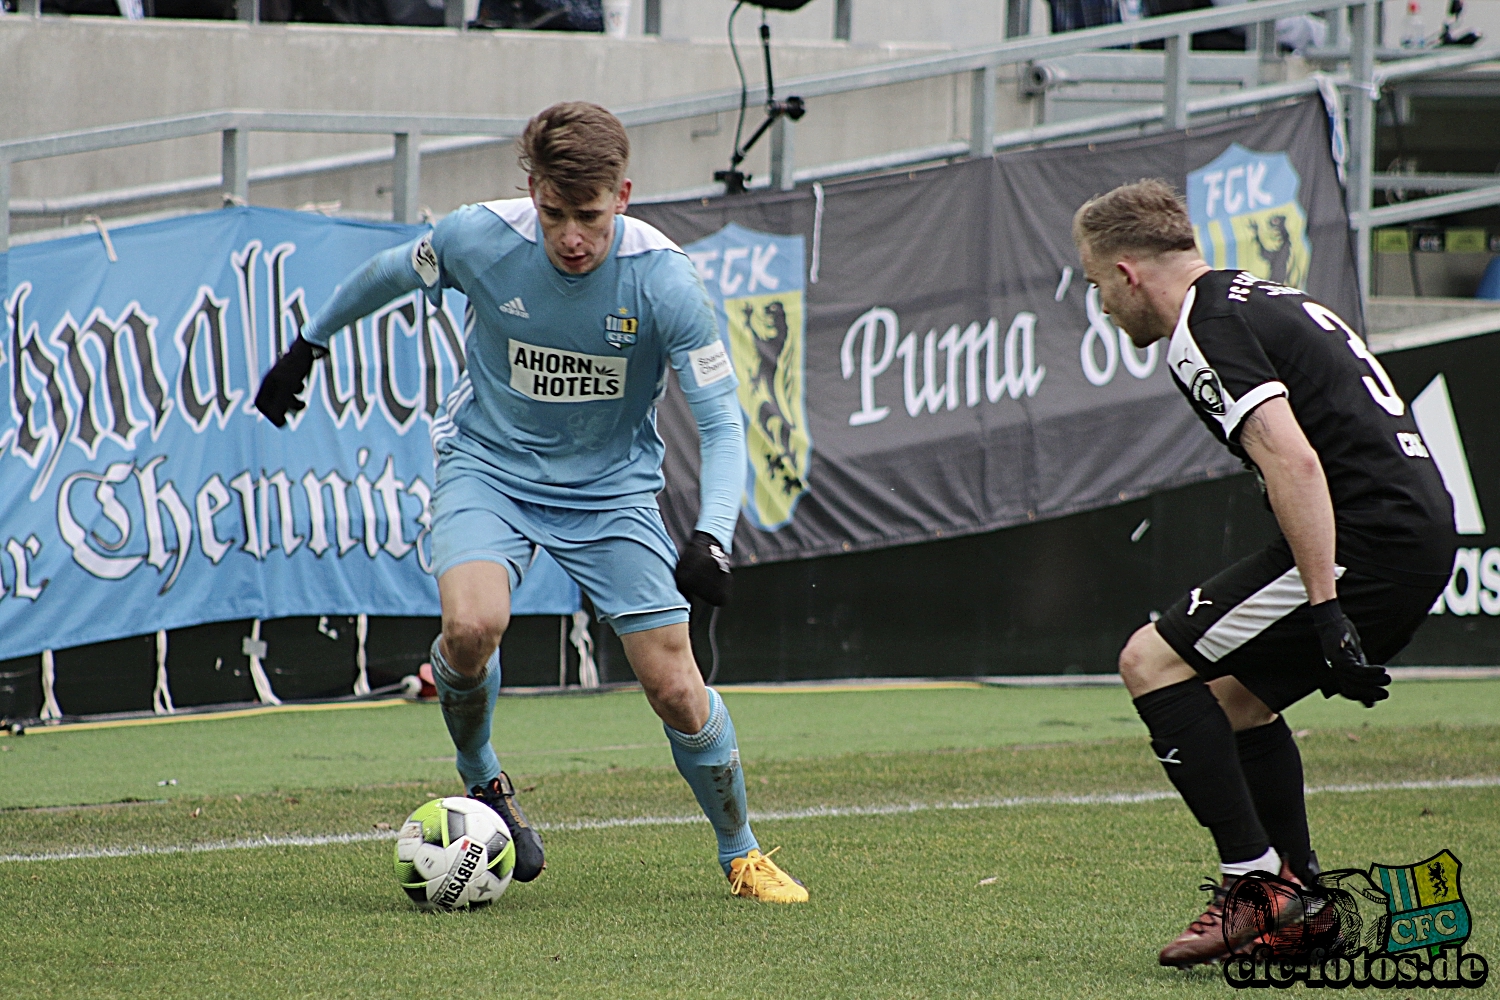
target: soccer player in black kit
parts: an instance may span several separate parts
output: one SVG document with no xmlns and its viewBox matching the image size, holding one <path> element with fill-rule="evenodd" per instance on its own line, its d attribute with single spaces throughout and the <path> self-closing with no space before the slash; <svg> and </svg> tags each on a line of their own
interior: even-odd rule
<svg viewBox="0 0 1500 1000">
<path fill-rule="evenodd" d="M 1134 632 L 1119 657 L 1119 671 L 1151 736 L 1152 750 L 1195 817 L 1214 836 L 1223 873 L 1206 911 L 1158 955 L 1161 965 L 1184 967 L 1223 959 L 1254 944 L 1253 933 L 1226 942 L 1222 904 L 1237 878 L 1258 870 L 1307 885 L 1318 873 L 1307 827 L 1301 757 L 1280 711 L 1317 690 L 1372 706 L 1389 695 L 1384 663 L 1406 645 L 1448 580 L 1456 544 L 1451 500 L 1411 415 L 1380 364 L 1344 320 L 1300 291 L 1235 271 L 1213 270 L 1201 259 L 1184 203 L 1167 182 L 1146 180 L 1120 187 L 1084 204 L 1075 215 L 1073 232 L 1088 279 L 1098 286 L 1101 305 L 1139 348 L 1169 337 L 1168 363 L 1177 384 L 1211 432 L 1259 475 L 1282 534 L 1265 548 L 1195 587 L 1155 622 Z M 1291 900 L 1272 916 L 1277 928 L 1301 921 L 1301 904 Z"/>
</svg>

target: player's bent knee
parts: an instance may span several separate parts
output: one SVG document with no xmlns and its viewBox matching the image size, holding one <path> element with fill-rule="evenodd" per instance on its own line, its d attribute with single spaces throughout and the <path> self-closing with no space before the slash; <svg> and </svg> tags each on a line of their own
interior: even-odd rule
<svg viewBox="0 0 1500 1000">
<path fill-rule="evenodd" d="M 680 713 L 681 709 L 692 704 L 696 693 L 692 685 L 679 678 L 660 680 L 646 688 L 647 697 L 660 713 L 664 712 Z"/>
<path fill-rule="evenodd" d="M 1119 657 L 1119 673 L 1133 698 L 1149 692 L 1196 676 L 1196 672 L 1162 639 L 1152 623 L 1137 630 L 1127 642 Z"/>
<path fill-rule="evenodd" d="M 648 700 L 662 721 L 676 730 L 687 733 L 694 733 L 701 729 L 707 719 L 706 700 L 701 683 L 693 685 L 692 678 L 673 678 L 658 681 L 646 689 Z"/>
<path fill-rule="evenodd" d="M 454 669 L 464 674 L 475 674 L 502 640 L 506 623 L 497 616 L 477 617 L 464 616 L 443 619 L 443 637 L 444 651 Z"/>
<path fill-rule="evenodd" d="M 1147 652 L 1148 646 L 1144 634 L 1153 627 L 1148 625 L 1134 632 L 1120 653 L 1118 664 L 1118 673 L 1128 682 L 1132 680 L 1145 680 L 1149 673 L 1150 659 Z"/>
</svg>

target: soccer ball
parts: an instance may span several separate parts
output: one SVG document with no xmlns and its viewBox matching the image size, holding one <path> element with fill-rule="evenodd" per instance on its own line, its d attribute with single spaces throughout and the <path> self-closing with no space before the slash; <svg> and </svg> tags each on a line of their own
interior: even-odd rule
<svg viewBox="0 0 1500 1000">
<path fill-rule="evenodd" d="M 504 894 L 512 879 L 515 849 L 506 823 L 492 808 L 473 798 L 447 797 L 427 802 L 411 814 L 401 828 L 395 849 L 395 873 L 404 890 L 419 908 L 450 911 L 489 904 Z"/>
</svg>

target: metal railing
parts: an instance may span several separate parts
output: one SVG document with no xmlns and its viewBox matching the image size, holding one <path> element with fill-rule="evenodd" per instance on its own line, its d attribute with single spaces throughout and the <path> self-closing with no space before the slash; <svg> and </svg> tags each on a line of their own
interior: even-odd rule
<svg viewBox="0 0 1500 1000">
<path fill-rule="evenodd" d="M 1374 189 L 1401 193 L 1410 192 L 1423 192 L 1428 193 L 1466 191 L 1500 184 L 1500 173 L 1490 174 L 1438 174 L 1416 173 L 1376 173 L 1373 178 Z"/>
<path fill-rule="evenodd" d="M 1500 57 L 1492 50 L 1463 50 L 1376 65 L 1376 0 L 1257 0 L 1245 3 L 1042 37 L 1022 38 L 962 51 L 930 55 L 783 81 L 782 90 L 815 98 L 962 74 L 969 74 L 971 91 L 970 139 L 797 170 L 793 122 L 782 119 L 772 131 L 770 187 L 786 190 L 798 183 L 850 175 L 1150 127 L 1184 129 L 1192 118 L 1272 104 L 1318 91 L 1317 78 L 1262 86 L 1195 100 L 1189 97 L 1190 38 L 1197 32 L 1259 25 L 1251 35 L 1269 46 L 1276 19 L 1308 14 L 1329 15 L 1332 41 L 1348 50 L 1346 73 L 1324 78 L 1342 89 L 1349 142 L 1346 199 L 1356 244 L 1362 295 L 1368 293 L 1371 227 L 1500 203 L 1500 184 L 1373 209 L 1374 99 L 1387 81 L 1465 67 Z M 416 222 L 422 155 L 514 140 L 527 123 L 520 117 L 247 111 L 222 110 L 2 142 L 0 155 L 0 253 L 9 247 L 9 214 L 40 214 L 222 189 L 226 198 L 248 202 L 249 184 L 390 161 L 393 165 L 393 216 L 397 221 Z M 1164 42 L 1163 103 L 996 135 L 998 74 L 1000 67 L 1159 40 Z M 221 134 L 221 174 L 107 193 L 107 202 L 91 195 L 11 204 L 12 163 L 217 133 Z M 248 166 L 249 135 L 258 132 L 391 135 L 392 151 L 373 150 L 253 171 Z M 740 91 L 724 90 L 616 109 L 626 127 L 660 124 L 738 110 Z M 763 84 L 748 89 L 751 104 L 766 100 Z M 424 144 L 423 136 L 457 137 Z"/>
<path fill-rule="evenodd" d="M 466 29 L 464 0 L 444 0 L 444 27 Z M 260 23 L 260 0 L 235 0 L 235 19 L 250 24 Z M 42 0 L 18 0 L 16 14 L 23 16 L 42 17 Z M 124 4 L 121 4 L 121 15 L 125 14 Z"/>
</svg>

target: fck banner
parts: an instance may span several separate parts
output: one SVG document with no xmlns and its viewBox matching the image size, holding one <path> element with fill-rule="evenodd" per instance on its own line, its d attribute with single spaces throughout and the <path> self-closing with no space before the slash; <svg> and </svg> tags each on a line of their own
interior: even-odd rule
<svg viewBox="0 0 1500 1000">
<path fill-rule="evenodd" d="M 805 189 L 642 206 L 634 211 L 683 245 L 718 307 L 721 334 L 736 368 L 749 463 L 733 558 L 740 564 L 802 558 L 952 537 L 1086 511 L 1237 470 L 1240 464 L 1208 435 L 1174 387 L 1162 342 L 1140 351 L 1109 320 L 1083 274 L 1070 234 L 1073 212 L 1089 197 L 1143 177 L 1166 177 L 1184 193 L 1201 252 L 1210 264 L 1302 287 L 1358 327 L 1361 322 L 1346 218 L 1323 105 L 1315 99 L 1213 127 L 1133 139 L 1027 152 Z M 680 394 L 668 394 L 659 425 L 669 445 L 662 513 L 678 539 L 690 534 L 697 512 L 697 452 L 691 416 Z"/>
<path fill-rule="evenodd" d="M 410 239 L 419 227 L 340 221 L 282 210 L 234 208 L 114 231 L 115 262 L 97 237 L 85 236 L 15 248 L 9 253 L 5 335 L 0 354 L 0 659 L 212 621 L 314 614 L 436 615 L 439 603 L 429 568 L 433 462 L 428 427 L 464 367 L 463 298 L 450 290 L 439 307 L 414 292 L 333 337 L 330 355 L 312 369 L 304 409 L 279 431 L 252 408 L 260 378 L 347 274 L 372 254 Z M 578 589 L 542 554 L 515 595 L 514 613 L 570 613 L 578 608 Z"/>
</svg>

